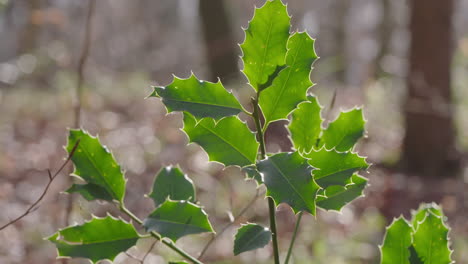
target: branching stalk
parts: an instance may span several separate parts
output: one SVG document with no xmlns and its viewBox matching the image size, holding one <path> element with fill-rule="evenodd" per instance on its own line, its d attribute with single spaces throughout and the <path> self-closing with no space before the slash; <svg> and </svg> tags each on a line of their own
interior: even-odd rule
<svg viewBox="0 0 468 264">
<path fill-rule="evenodd" d="M 276 213 L 276 208 L 274 200 L 270 197 L 268 197 L 269 214 L 270 224 L 270 230 L 272 233 L 273 252 L 274 258 L 274 264 L 280 264 L 279 255 L 279 249 L 277 235 L 276 222 L 275 211 Z M 259 139 L 260 147 L 261 159 L 266 159 L 266 149 L 263 130 L 261 125 L 260 118 L 260 109 L 258 104 L 258 100 L 260 93 L 258 91 L 256 99 L 252 99 L 253 108 L 254 108 L 253 114 L 253 118 L 254 118 L 257 131 L 258 141 Z"/>
<path fill-rule="evenodd" d="M 293 232 L 293 236 L 292 236 L 289 248 L 287 254 L 284 264 L 288 264 L 289 260 L 291 256 L 295 241 L 296 240 L 297 234 L 300 224 L 303 213 L 303 211 L 302 211 L 300 212 L 299 213 L 296 222 L 294 231 Z"/>
<path fill-rule="evenodd" d="M 181 256 L 193 263 L 196 264 L 203 264 L 203 263 L 180 248 L 171 241 L 163 239 L 161 235 L 154 231 L 149 232 L 153 237 L 167 246 L 176 252 Z M 140 225 L 143 225 L 143 221 L 135 215 L 122 204 L 118 207 L 122 212 L 128 216 L 134 221 Z"/>
</svg>

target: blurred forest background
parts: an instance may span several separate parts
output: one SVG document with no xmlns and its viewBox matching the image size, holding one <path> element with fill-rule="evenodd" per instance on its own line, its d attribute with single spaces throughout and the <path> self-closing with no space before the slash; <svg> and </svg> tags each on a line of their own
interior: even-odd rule
<svg viewBox="0 0 468 264">
<path fill-rule="evenodd" d="M 19 215 L 41 194 L 48 181 L 47 169 L 56 170 L 66 156 L 64 149 L 68 128 L 80 126 L 99 136 L 113 152 L 126 171 L 129 207 L 142 217 L 153 210 L 150 199 L 142 198 L 142 193 L 148 193 L 154 176 L 163 165 L 178 164 L 195 181 L 200 200 L 218 231 L 229 221 L 229 213 L 236 215 L 256 194 L 256 183 L 246 180 L 238 168 L 223 169 L 219 164 L 207 163 L 207 156 L 197 145 L 189 145 L 183 132 L 181 116 L 175 114 L 167 115 L 162 103 L 153 98 L 144 99 L 151 92 L 150 85 L 167 85 L 174 75 L 187 78 L 192 72 L 202 79 L 215 81 L 218 75 L 242 102 L 248 102 L 251 92 L 241 74 L 240 48 L 236 45 L 244 40 L 243 30 L 253 14 L 254 7 L 263 5 L 264 0 L 82 0 L 0 0 L 0 226 Z M 450 234 L 457 263 L 468 263 L 468 198 L 467 194 L 468 168 L 468 0 L 287 0 L 294 29 L 305 30 L 316 39 L 316 49 L 321 59 L 314 64 L 312 80 L 316 84 L 311 90 L 325 107 L 324 118 L 333 121 L 337 109 L 364 105 L 368 134 L 358 148 L 375 165 L 369 170 L 370 185 L 365 192 L 366 196 L 346 207 L 341 213 L 319 212 L 317 218 L 305 217 L 295 251 L 294 263 L 361 264 L 378 263 L 379 249 L 385 227 L 394 216 L 407 215 L 423 201 L 435 201 L 442 204 L 452 230 Z M 52 186 L 39 208 L 25 218 L 0 232 L 0 263 L 42 264 L 55 262 L 56 253 L 53 245 L 42 239 L 68 223 L 81 223 L 92 214 L 103 216 L 106 210 L 99 203 L 89 203 L 75 196 L 70 216 L 67 212 L 68 195 L 60 194 L 69 184 L 70 165 Z M 263 198 L 258 198 L 247 212 L 213 244 L 203 259 L 210 263 L 267 263 L 271 255 L 270 247 L 232 257 L 232 237 L 238 224 L 248 221 L 268 223 L 268 208 Z M 285 252 L 294 227 L 294 215 L 288 207 L 281 205 L 278 210 L 280 247 Z M 281 121 L 267 132 L 268 151 L 289 151 L 291 144 L 278 139 L 287 134 Z M 178 243 L 196 256 L 212 235 L 206 234 L 182 239 Z M 163 256 L 173 255 L 163 246 L 158 244 L 145 263 L 165 263 Z M 151 244 L 143 240 L 130 254 L 141 257 Z M 139 263 L 127 255 L 120 254 L 115 263 Z M 86 263 L 74 259 L 68 263 Z M 117 214 L 111 206 L 103 206 Z"/>
</svg>

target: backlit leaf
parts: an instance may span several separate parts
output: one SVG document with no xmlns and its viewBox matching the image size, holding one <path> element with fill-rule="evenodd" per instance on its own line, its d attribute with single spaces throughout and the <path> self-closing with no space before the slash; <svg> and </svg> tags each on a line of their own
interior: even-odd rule
<svg viewBox="0 0 468 264">
<path fill-rule="evenodd" d="M 267 195 L 272 197 L 277 204 L 284 202 L 290 205 L 295 213 L 302 211 L 306 211 L 314 215 L 316 211 L 315 201 L 317 192 L 320 188 L 313 179 L 311 173 L 313 168 L 307 163 L 307 160 L 302 157 L 296 152 L 292 153 L 279 153 L 257 163 L 257 168 L 263 175 L 264 182 L 267 188 Z"/>
<path fill-rule="evenodd" d="M 195 190 L 192 181 L 178 168 L 169 166 L 160 170 L 154 182 L 152 191 L 148 196 L 152 198 L 156 206 L 163 203 L 167 198 L 174 200 L 187 200 L 193 202 L 195 201 Z"/>
<path fill-rule="evenodd" d="M 393 222 L 387 229 L 383 244 L 381 247 L 381 264 L 412 264 L 409 262 L 410 254 L 409 248 L 412 243 L 412 234 L 413 230 L 411 226 L 404 218 L 400 217 L 400 218 L 394 220 Z"/>
<path fill-rule="evenodd" d="M 335 185 L 345 186 L 347 182 L 356 171 L 365 170 L 369 167 L 364 157 L 360 157 L 358 154 L 350 152 L 339 152 L 335 150 L 329 150 L 322 148 L 319 150 L 313 150 L 309 153 L 304 153 L 303 156 L 309 159 L 308 161 L 310 165 L 317 169 L 313 171 L 314 180 L 323 188 L 327 188 L 328 186 Z"/>
<path fill-rule="evenodd" d="M 104 218 L 94 217 L 91 221 L 87 222 L 82 225 L 68 227 L 59 231 L 47 239 L 54 243 L 58 250 L 58 258 L 67 257 L 86 258 L 95 263 L 101 260 L 107 259 L 112 261 L 119 253 L 124 252 L 133 246 L 135 246 L 139 236 L 132 224 L 130 224 L 122 220 L 108 216 Z"/>
<path fill-rule="evenodd" d="M 259 144 L 256 140 L 255 135 L 249 129 L 246 124 L 237 117 L 227 117 L 222 119 L 217 122 L 210 118 L 205 118 L 198 122 L 193 116 L 188 113 L 184 113 L 184 130 L 188 136 L 190 141 L 198 144 L 206 151 L 211 161 L 216 161 L 226 165 L 236 165 L 242 167 L 249 165 L 254 164 L 257 156 Z"/>
<path fill-rule="evenodd" d="M 65 191 L 67 193 L 78 193 L 82 195 L 86 200 L 90 201 L 95 200 L 99 200 L 112 201 L 113 199 L 106 190 L 102 187 L 94 184 L 89 183 L 87 184 L 73 184 L 70 188 Z"/>
<path fill-rule="evenodd" d="M 249 23 L 248 27 L 245 31 L 245 40 L 241 47 L 243 54 L 242 58 L 244 65 L 243 71 L 253 88 L 258 91 L 261 85 L 267 83 L 271 75 L 281 66 L 285 64 L 286 44 L 289 37 L 290 21 L 286 6 L 279 0 L 267 1 L 264 6 L 255 10 L 254 18 Z"/>
<path fill-rule="evenodd" d="M 354 200 L 362 196 L 364 188 L 367 186 L 367 179 L 366 179 L 356 174 L 351 177 L 352 183 L 345 186 L 341 186 L 333 185 L 328 187 L 323 191 L 323 195 L 317 197 L 317 206 L 323 209 L 328 210 L 333 210 L 340 211 L 345 205 Z"/>
<path fill-rule="evenodd" d="M 82 130 L 70 130 L 67 148 L 68 153 L 72 150 L 78 140 L 81 140 L 71 159 L 75 165 L 75 169 L 73 174 L 85 180 L 87 183 L 99 186 L 100 197 L 111 197 L 116 200 L 122 202 L 124 197 L 126 181 L 120 167 L 117 163 L 112 155 L 107 148 L 103 147 L 97 138 L 91 136 L 86 132 Z M 92 193 L 91 186 L 86 187 L 88 193 Z M 101 194 L 104 189 L 107 193 L 107 195 Z"/>
<path fill-rule="evenodd" d="M 242 107 L 233 94 L 227 91 L 219 81 L 216 83 L 198 80 L 193 74 L 187 79 L 182 79 L 175 77 L 172 83 L 165 87 L 154 87 L 154 91 L 151 96 L 157 97 L 161 97 L 166 107 L 168 112 L 179 111 L 187 111 L 197 118 L 211 117 L 217 119 L 227 116 L 236 115 L 242 111 Z"/>
<path fill-rule="evenodd" d="M 337 119 L 329 124 L 328 128 L 324 130 L 320 142 L 319 147 L 325 146 L 328 150 L 334 148 L 338 151 L 345 151 L 352 150 L 354 146 L 360 138 L 364 135 L 365 127 L 365 121 L 363 116 L 362 109 L 355 109 L 340 113 Z"/>
<path fill-rule="evenodd" d="M 288 127 L 293 144 L 294 148 L 300 152 L 310 152 L 314 146 L 316 147 L 322 130 L 321 125 L 323 120 L 321 117 L 321 107 L 318 102 L 316 97 L 309 96 L 307 101 L 299 104 L 297 109 L 292 112 L 292 119 Z"/>
<path fill-rule="evenodd" d="M 299 103 L 307 100 L 306 92 L 312 85 L 310 77 L 312 63 L 316 60 L 317 56 L 314 50 L 314 41 L 306 32 L 301 33 L 296 33 L 289 38 L 287 46 L 288 50 L 286 57 L 286 63 L 287 67 L 280 72 L 269 88 L 261 92 L 259 97 L 259 101 L 265 120 L 265 124 L 278 120 L 286 119 L 290 112 L 294 110 Z"/>
<path fill-rule="evenodd" d="M 202 208 L 192 203 L 184 201 L 176 201 L 166 200 L 163 204 L 151 213 L 144 221 L 144 225 L 147 231 L 156 231 L 164 237 L 170 238 L 171 240 L 175 241 L 184 236 L 192 234 L 196 234 L 206 232 L 214 232 L 207 215 Z"/>
<path fill-rule="evenodd" d="M 253 250 L 264 247 L 270 242 L 272 235 L 269 229 L 257 224 L 247 224 L 241 226 L 237 231 L 234 242 L 234 256 L 244 252 Z"/>
</svg>

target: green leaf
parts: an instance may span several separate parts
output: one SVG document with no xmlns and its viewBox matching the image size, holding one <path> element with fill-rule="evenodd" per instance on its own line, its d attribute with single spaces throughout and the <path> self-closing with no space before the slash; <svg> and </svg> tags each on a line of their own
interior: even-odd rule
<svg viewBox="0 0 468 264">
<path fill-rule="evenodd" d="M 356 174 L 352 176 L 352 183 L 345 186 L 337 186 L 335 185 L 327 187 L 324 191 L 322 196 L 317 196 L 317 206 L 323 209 L 328 210 L 333 210 L 340 211 L 345 205 L 354 200 L 362 196 L 364 188 L 367 186 L 367 179 L 366 179 Z"/>
<path fill-rule="evenodd" d="M 296 33 L 289 38 L 288 45 L 288 51 L 286 57 L 286 68 L 280 72 L 273 82 L 271 87 L 263 91 L 259 97 L 259 101 L 265 120 L 265 124 L 278 120 L 286 119 L 290 112 L 294 110 L 299 103 L 307 100 L 306 92 L 312 85 L 310 77 L 312 63 L 317 59 L 314 49 L 314 41 L 306 32 L 301 33 Z"/>
<path fill-rule="evenodd" d="M 174 200 L 187 200 L 193 202 L 195 201 L 195 191 L 194 186 L 192 180 L 187 177 L 179 168 L 175 168 L 171 166 L 168 166 L 160 171 L 157 176 L 154 182 L 152 191 L 148 196 L 152 198 L 156 206 L 163 203 L 167 198 Z"/>
<path fill-rule="evenodd" d="M 424 264 L 424 263 L 419 257 L 417 254 L 415 249 L 413 245 L 412 244 L 409 248 L 410 255 L 409 259 L 409 263 L 412 264 Z"/>
<path fill-rule="evenodd" d="M 68 153 L 72 150 L 78 140 L 80 141 L 71 159 L 75 166 L 74 175 L 80 177 L 88 183 L 101 187 L 99 197 L 111 197 L 116 200 L 122 202 L 125 194 L 125 187 L 126 181 L 120 167 L 115 160 L 113 156 L 106 147 L 102 146 L 98 138 L 90 136 L 86 131 L 80 130 L 70 130 L 67 148 Z M 87 186 L 86 192 L 90 193 L 97 188 L 89 188 L 92 186 Z M 101 194 L 105 190 L 107 195 Z M 93 192 L 95 196 L 97 194 Z"/>
<path fill-rule="evenodd" d="M 161 97 L 166 107 L 168 112 L 179 111 L 185 111 L 189 112 L 197 118 L 211 117 L 217 119 L 227 116 L 231 116 L 236 115 L 242 111 L 242 107 L 233 94 L 227 91 L 219 81 L 215 83 L 199 80 L 192 74 L 188 79 L 182 79 L 175 77 L 172 83 L 165 87 L 154 87 L 154 92 L 150 95 L 156 97 Z"/>
<path fill-rule="evenodd" d="M 413 236 L 413 245 L 419 259 L 425 262 L 423 264 L 446 264 L 453 263 L 450 256 L 451 255 L 451 251 L 448 245 L 448 233 L 449 229 L 444 225 L 443 217 L 437 215 L 429 211 L 426 211 L 426 215 L 423 221 L 418 223 L 418 226 Z"/>
<path fill-rule="evenodd" d="M 247 224 L 241 226 L 237 231 L 234 242 L 234 255 L 238 255 L 244 252 L 253 250 L 264 247 L 270 242 L 272 235 L 269 229 L 257 224 Z"/>
<path fill-rule="evenodd" d="M 363 116 L 362 109 L 355 109 L 345 112 L 341 112 L 337 119 L 329 124 L 328 128 L 324 130 L 320 142 L 319 147 L 325 146 L 328 150 L 334 148 L 338 151 L 346 151 L 351 150 L 360 138 L 364 135 L 365 127 L 365 121 Z"/>
<path fill-rule="evenodd" d="M 309 153 L 304 153 L 303 156 L 309 159 L 308 161 L 310 165 L 317 169 L 312 172 L 315 180 L 322 188 L 327 188 L 328 186 L 335 185 L 345 186 L 347 182 L 356 171 L 365 170 L 369 167 L 364 157 L 360 157 L 357 153 L 347 152 L 339 152 L 335 150 L 329 150 L 322 148 L 319 150 L 313 150 Z"/>
<path fill-rule="evenodd" d="M 418 229 L 419 222 L 423 222 L 426 217 L 427 213 L 432 213 L 437 216 L 443 217 L 443 213 L 441 209 L 437 204 L 433 203 L 423 203 L 416 212 L 413 212 L 412 222 L 414 230 Z"/>
<path fill-rule="evenodd" d="M 188 264 L 190 263 L 183 261 L 179 261 L 181 262 L 169 262 L 169 264 Z"/>
<path fill-rule="evenodd" d="M 156 231 L 164 237 L 170 238 L 171 240 L 175 241 L 184 236 L 192 234 L 196 234 L 206 232 L 214 232 L 207 215 L 202 208 L 192 203 L 185 201 L 176 201 L 166 200 L 163 204 L 151 213 L 144 221 L 144 226 L 148 232 L 152 231 Z"/>
<path fill-rule="evenodd" d="M 381 247 L 381 264 L 412 264 L 409 262 L 410 252 L 408 249 L 412 243 L 412 232 L 413 230 L 411 226 L 404 218 L 400 217 L 400 218 L 394 220 L 392 224 L 388 227 L 386 232 L 383 244 Z"/>
<path fill-rule="evenodd" d="M 205 118 L 198 122 L 193 116 L 185 112 L 184 115 L 184 130 L 188 136 L 190 141 L 198 144 L 206 151 L 211 161 L 218 161 L 226 166 L 233 165 L 237 165 L 241 167 L 254 164 L 257 156 L 259 144 L 256 140 L 255 136 L 249 129 L 246 124 L 237 117 L 227 117 L 222 119 L 217 122 L 210 118 Z"/>
<path fill-rule="evenodd" d="M 272 197 L 277 204 L 284 202 L 290 205 L 295 213 L 302 211 L 306 211 L 314 215 L 316 211 L 315 201 L 317 192 L 320 188 L 315 182 L 311 175 L 312 167 L 308 165 L 307 160 L 302 157 L 296 152 L 292 153 L 279 153 L 257 163 L 257 167 L 260 173 L 262 173 L 267 190 L 267 195 Z"/>
<path fill-rule="evenodd" d="M 94 184 L 89 183 L 87 184 L 73 184 L 70 188 L 65 191 L 67 193 L 78 193 L 82 195 L 85 199 L 89 201 L 96 200 L 103 200 L 112 202 L 113 199 L 106 190 L 102 187 Z"/>
<path fill-rule="evenodd" d="M 68 227 L 59 231 L 47 239 L 55 244 L 58 250 L 58 257 L 86 258 L 91 260 L 94 263 L 107 259 L 112 261 L 119 253 L 124 252 L 133 246 L 135 246 L 139 236 L 132 224 L 130 224 L 122 220 L 108 216 L 104 218 L 93 217 L 91 221 L 84 223 L 83 225 Z"/>
<path fill-rule="evenodd" d="M 264 182 L 263 181 L 262 177 L 260 173 L 257 169 L 255 165 L 249 165 L 251 166 L 247 166 L 243 168 L 242 167 L 242 172 L 244 172 L 245 173 L 247 178 L 253 179 L 257 181 L 258 185 L 260 185 Z"/>
<path fill-rule="evenodd" d="M 244 65 L 243 71 L 252 86 L 256 91 L 260 91 L 260 86 L 268 82 L 270 76 L 275 73 L 277 67 L 285 64 L 286 44 L 289 37 L 290 21 L 286 6 L 279 0 L 267 1 L 263 7 L 256 9 L 253 19 L 249 22 L 249 26 L 245 31 L 245 40 L 241 47 L 243 54 L 242 58 Z"/>
<path fill-rule="evenodd" d="M 321 125 L 323 121 L 320 113 L 322 109 L 318 102 L 316 97 L 309 96 L 307 101 L 299 104 L 297 109 L 292 112 L 292 119 L 288 127 L 293 144 L 294 148 L 300 152 L 303 153 L 303 152 L 307 153 L 311 151 L 313 147 L 317 146 L 318 141 L 322 130 Z"/>
</svg>

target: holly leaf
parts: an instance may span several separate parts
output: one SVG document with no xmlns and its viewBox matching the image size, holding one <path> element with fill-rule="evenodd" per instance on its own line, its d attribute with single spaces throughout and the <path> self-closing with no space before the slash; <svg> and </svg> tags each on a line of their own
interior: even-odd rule
<svg viewBox="0 0 468 264">
<path fill-rule="evenodd" d="M 162 169 L 158 174 L 154 182 L 152 191 L 148 196 L 152 198 L 156 206 L 165 202 L 166 199 L 168 198 L 172 200 L 185 200 L 193 202 L 195 201 L 195 189 L 192 180 L 179 169 L 171 166 Z"/>
<path fill-rule="evenodd" d="M 364 157 L 360 157 L 357 153 L 347 152 L 339 152 L 335 150 L 328 150 L 324 148 L 317 150 L 313 150 L 309 153 L 304 153 L 303 156 L 307 158 L 310 165 L 317 169 L 312 172 L 315 180 L 322 188 L 326 188 L 332 185 L 346 186 L 347 182 L 355 172 L 362 170 L 366 170 L 369 166 Z"/>
<path fill-rule="evenodd" d="M 384 239 L 383 244 L 380 248 L 381 252 L 381 264 L 412 264 L 409 260 L 410 256 L 409 248 L 412 244 L 412 234 L 413 230 L 410 224 L 402 217 L 394 220 L 390 226 L 387 229 Z"/>
<path fill-rule="evenodd" d="M 324 130 L 321 139 L 319 143 L 319 147 L 325 146 L 328 150 L 334 148 L 338 151 L 346 151 L 351 150 L 360 138 L 364 135 L 365 127 L 365 121 L 363 116 L 362 109 L 353 109 L 346 112 L 341 112 L 337 119 L 329 124 L 328 128 Z"/>
<path fill-rule="evenodd" d="M 448 233 L 449 229 L 444 225 L 443 217 L 435 214 L 429 210 L 425 211 L 425 217 L 423 221 L 419 222 L 413 236 L 413 246 L 418 258 L 419 259 L 426 263 L 448 264 L 453 263 L 451 256 L 451 252 L 448 241 Z"/>
<path fill-rule="evenodd" d="M 112 261 L 119 253 L 124 252 L 135 245 L 140 236 L 136 231 L 132 224 L 126 222 L 120 219 L 116 219 L 109 215 L 104 218 L 93 217 L 91 221 L 87 222 L 82 225 L 68 227 L 59 231 L 46 239 L 55 244 L 58 250 L 58 258 L 65 258 L 69 257 L 76 258 L 87 258 L 93 263 L 106 259 Z"/>
<path fill-rule="evenodd" d="M 219 81 L 216 83 L 198 80 L 193 73 L 188 79 L 182 79 L 175 77 L 172 83 L 165 87 L 153 87 L 154 91 L 150 96 L 162 98 L 162 101 L 165 105 L 168 112 L 179 111 L 187 111 L 197 118 L 211 117 L 217 119 L 227 116 L 231 116 L 236 115 L 242 111 L 242 107 L 233 94 L 227 91 Z"/>
<path fill-rule="evenodd" d="M 356 174 L 354 174 L 351 179 L 353 182 L 345 186 L 341 186 L 333 185 L 326 188 L 320 196 L 317 196 L 317 206 L 323 209 L 328 210 L 333 210 L 340 211 L 345 205 L 358 198 L 363 196 L 363 191 L 367 184 L 367 179 L 364 178 Z"/>
<path fill-rule="evenodd" d="M 184 130 L 188 136 L 190 142 L 196 143 L 202 147 L 208 154 L 210 161 L 218 161 L 226 166 L 235 165 L 242 167 L 249 165 L 254 164 L 256 159 L 259 145 L 255 138 L 255 136 L 249 129 L 246 124 L 237 117 L 227 117 L 222 119 L 217 122 L 210 118 L 205 118 L 198 122 L 191 114 L 184 112 Z"/>
<path fill-rule="evenodd" d="M 279 153 L 257 163 L 258 170 L 263 176 L 264 182 L 267 188 L 267 195 L 273 198 L 277 204 L 284 202 L 290 205 L 295 213 L 302 211 L 307 211 L 315 216 L 316 208 L 315 202 L 317 193 L 320 188 L 315 182 L 311 174 L 313 168 L 308 164 L 306 159 L 300 156 L 296 151 L 292 153 Z"/>
<path fill-rule="evenodd" d="M 412 264 L 424 264 L 424 263 L 419 257 L 417 254 L 415 249 L 413 245 L 412 244 L 409 248 L 410 255 L 409 259 L 409 263 Z"/>
<path fill-rule="evenodd" d="M 245 31 L 245 41 L 240 46 L 243 52 L 242 58 L 244 66 L 243 72 L 248 79 L 252 87 L 257 91 L 261 90 L 260 86 L 268 82 L 270 76 L 274 74 L 278 66 L 285 65 L 286 45 L 289 36 L 290 22 L 290 18 L 287 12 L 287 7 L 279 0 L 267 1 L 262 7 L 255 10 L 254 16 L 249 23 L 248 27 Z"/>
<path fill-rule="evenodd" d="M 262 92 L 259 98 L 259 103 L 263 113 L 267 125 L 271 122 L 278 120 L 286 119 L 290 112 L 294 110 L 299 103 L 307 100 L 306 92 L 312 85 L 310 77 L 312 63 L 318 58 L 314 50 L 314 41 L 306 32 L 302 33 L 296 33 L 290 37 L 287 44 L 288 50 L 286 57 L 286 63 L 287 67 L 279 73 L 269 88 Z"/>
<path fill-rule="evenodd" d="M 292 119 L 288 127 L 291 139 L 293 143 L 294 148 L 301 153 L 307 153 L 311 151 L 317 144 L 322 130 L 321 125 L 323 121 L 320 114 L 322 108 L 319 104 L 316 97 L 309 96 L 307 101 L 299 104 L 297 108 L 292 112 Z"/>
<path fill-rule="evenodd" d="M 260 173 L 257 169 L 255 165 L 250 165 L 243 168 L 242 167 L 242 172 L 244 172 L 245 173 L 247 178 L 253 179 L 256 180 L 258 185 L 260 185 L 264 182 Z"/>
<path fill-rule="evenodd" d="M 270 242 L 272 235 L 269 229 L 264 227 L 260 225 L 251 223 L 252 224 L 246 224 L 241 226 L 237 231 L 234 242 L 234 255 L 238 255 L 244 252 L 253 250 L 264 247 Z"/>
<path fill-rule="evenodd" d="M 207 215 L 202 208 L 190 202 L 184 201 L 175 201 L 167 200 L 151 213 L 144 221 L 144 226 L 148 232 L 155 231 L 163 236 L 175 241 L 184 236 L 192 234 L 196 234 L 206 232 L 214 232 Z"/>
<path fill-rule="evenodd" d="M 417 211 L 413 212 L 412 221 L 413 227 L 415 230 L 419 228 L 418 227 L 419 223 L 423 222 L 427 215 L 427 213 L 432 213 L 437 216 L 442 217 L 443 217 L 443 213 L 441 209 L 437 204 L 433 203 L 424 203 L 422 204 L 421 204 Z"/>
<path fill-rule="evenodd" d="M 79 193 L 84 198 L 89 201 L 98 200 L 103 200 L 107 201 L 112 202 L 113 199 L 106 190 L 102 187 L 94 184 L 89 183 L 87 184 L 73 184 L 70 188 L 65 191 L 67 193 Z"/>
<path fill-rule="evenodd" d="M 71 159 L 73 161 L 75 168 L 73 175 L 78 177 L 92 185 L 81 186 L 80 188 L 72 186 L 72 190 L 82 189 L 78 193 L 93 194 L 87 198 L 90 198 L 93 196 L 106 197 L 105 201 L 110 197 L 115 200 L 123 202 L 126 181 L 120 167 L 115 160 L 113 156 L 106 147 L 102 146 L 98 138 L 90 136 L 85 130 L 70 130 L 70 134 L 68 140 L 67 151 L 70 153 L 78 140 L 80 141 Z M 103 194 L 104 191 L 108 194 Z M 97 189 L 99 193 L 96 193 Z"/>
</svg>

